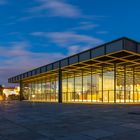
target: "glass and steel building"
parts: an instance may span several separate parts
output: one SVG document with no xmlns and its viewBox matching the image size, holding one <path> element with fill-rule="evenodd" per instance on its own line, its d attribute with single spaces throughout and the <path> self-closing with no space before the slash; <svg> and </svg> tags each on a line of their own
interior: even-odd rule
<svg viewBox="0 0 140 140">
<path fill-rule="evenodd" d="M 83 103 L 87 102 L 96 103 L 135 103 L 140 102 L 140 43 L 136 41 L 124 37 L 119 39 L 118 39 L 96 47 L 90 49 L 80 53 L 74 55 L 44 66 L 35 69 L 16 76 L 8 79 L 8 83 L 20 83 L 21 90 L 20 93 L 21 100 L 39 101 L 54 102 L 78 102 Z"/>
</svg>

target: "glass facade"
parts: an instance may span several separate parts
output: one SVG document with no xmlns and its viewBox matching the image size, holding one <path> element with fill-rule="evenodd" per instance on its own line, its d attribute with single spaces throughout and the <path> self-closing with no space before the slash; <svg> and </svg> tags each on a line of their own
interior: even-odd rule
<svg viewBox="0 0 140 140">
<path fill-rule="evenodd" d="M 92 65 L 86 69 L 82 68 L 79 70 L 72 70 L 64 71 L 62 70 L 62 102 L 81 102 L 102 103 L 126 103 L 139 102 L 140 100 L 140 72 L 139 67 L 131 67 L 126 65 L 122 65 L 112 64 L 113 65 L 92 66 Z M 59 90 L 58 92 L 59 87 L 58 80 L 59 73 L 58 76 L 54 76 L 47 78 L 46 77 L 39 80 L 33 80 L 29 82 L 23 82 L 22 90 L 23 92 L 24 99 L 34 101 L 58 102 Z"/>
<path fill-rule="evenodd" d="M 140 76 L 139 69 L 137 72 L 133 67 L 129 67 L 124 65 L 117 65 L 113 64 L 115 65 L 110 65 L 95 67 L 87 68 L 90 70 L 83 70 L 76 72 L 64 72 L 63 77 L 62 85 L 63 89 L 62 92 L 63 102 L 79 102 L 106 103 L 120 103 L 139 102 L 140 100 Z"/>
<path fill-rule="evenodd" d="M 22 85 L 23 98 L 26 100 L 37 101 L 43 101 L 54 102 L 58 102 L 58 79 L 57 77 L 53 77 L 51 78 L 43 78 L 40 80 L 35 80 L 28 82 L 24 82 Z"/>
</svg>

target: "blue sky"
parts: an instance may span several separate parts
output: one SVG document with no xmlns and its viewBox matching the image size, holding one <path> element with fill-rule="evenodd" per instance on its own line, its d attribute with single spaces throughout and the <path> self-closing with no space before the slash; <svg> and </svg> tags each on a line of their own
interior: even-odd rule
<svg viewBox="0 0 140 140">
<path fill-rule="evenodd" d="M 140 0 L 73 0 L 0 0 L 0 56 L 0 64 L 1 62 L 0 71 L 0 84 L 7 85 L 7 78 L 34 68 L 40 66 L 76 53 L 98 45 L 111 40 L 124 36 L 126 36 L 136 40 L 140 40 L 140 33 L 139 29 L 140 21 L 140 8 L 139 10 Z"/>
</svg>

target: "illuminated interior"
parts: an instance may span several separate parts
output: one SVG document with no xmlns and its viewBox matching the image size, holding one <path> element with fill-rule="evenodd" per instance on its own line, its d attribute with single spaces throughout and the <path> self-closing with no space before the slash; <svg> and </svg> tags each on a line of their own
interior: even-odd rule
<svg viewBox="0 0 140 140">
<path fill-rule="evenodd" d="M 22 88 L 24 95 L 24 99 L 26 100 L 39 101 L 43 101 L 54 102 L 58 101 L 58 84 L 57 77 L 53 77 L 51 78 L 47 78 L 47 79 L 45 78 L 37 80 L 35 80 L 28 82 L 23 83 L 23 90 Z"/>
<path fill-rule="evenodd" d="M 97 102 L 112 103 L 116 102 L 120 103 L 129 102 L 139 102 L 140 98 L 139 93 L 140 95 L 140 84 L 139 75 L 136 71 L 135 73 L 132 68 L 128 68 L 125 66 L 116 66 L 116 73 L 114 72 L 114 68 L 111 66 L 106 66 L 104 67 L 92 67 L 91 66 L 90 71 L 84 71 L 78 72 L 78 74 L 70 72 L 70 73 L 65 72 L 63 82 L 63 101 L 66 102 Z"/>
</svg>

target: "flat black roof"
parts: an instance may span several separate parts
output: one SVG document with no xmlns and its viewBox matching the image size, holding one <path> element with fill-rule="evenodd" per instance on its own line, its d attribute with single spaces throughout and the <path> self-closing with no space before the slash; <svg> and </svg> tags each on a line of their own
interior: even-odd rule
<svg viewBox="0 0 140 140">
<path fill-rule="evenodd" d="M 122 38 L 117 39 L 104 44 L 98 46 L 87 50 L 79 53 L 54 62 L 37 68 L 26 72 L 10 78 L 8 80 L 9 83 L 17 83 L 21 81 L 22 80 L 32 77 L 39 76 L 37 75 L 43 74 L 60 69 L 63 69 L 64 67 L 68 67 L 72 65 L 78 64 L 85 61 L 92 59 L 95 59 L 99 57 L 124 50 L 135 53 L 140 54 L 140 43 L 134 40 L 130 39 L 126 37 L 122 37 Z M 101 60 L 99 61 L 105 61 L 103 60 L 105 59 Z M 114 63 L 117 63 L 117 61 L 115 62 L 114 60 Z M 119 57 L 118 55 L 117 57 Z"/>
</svg>

